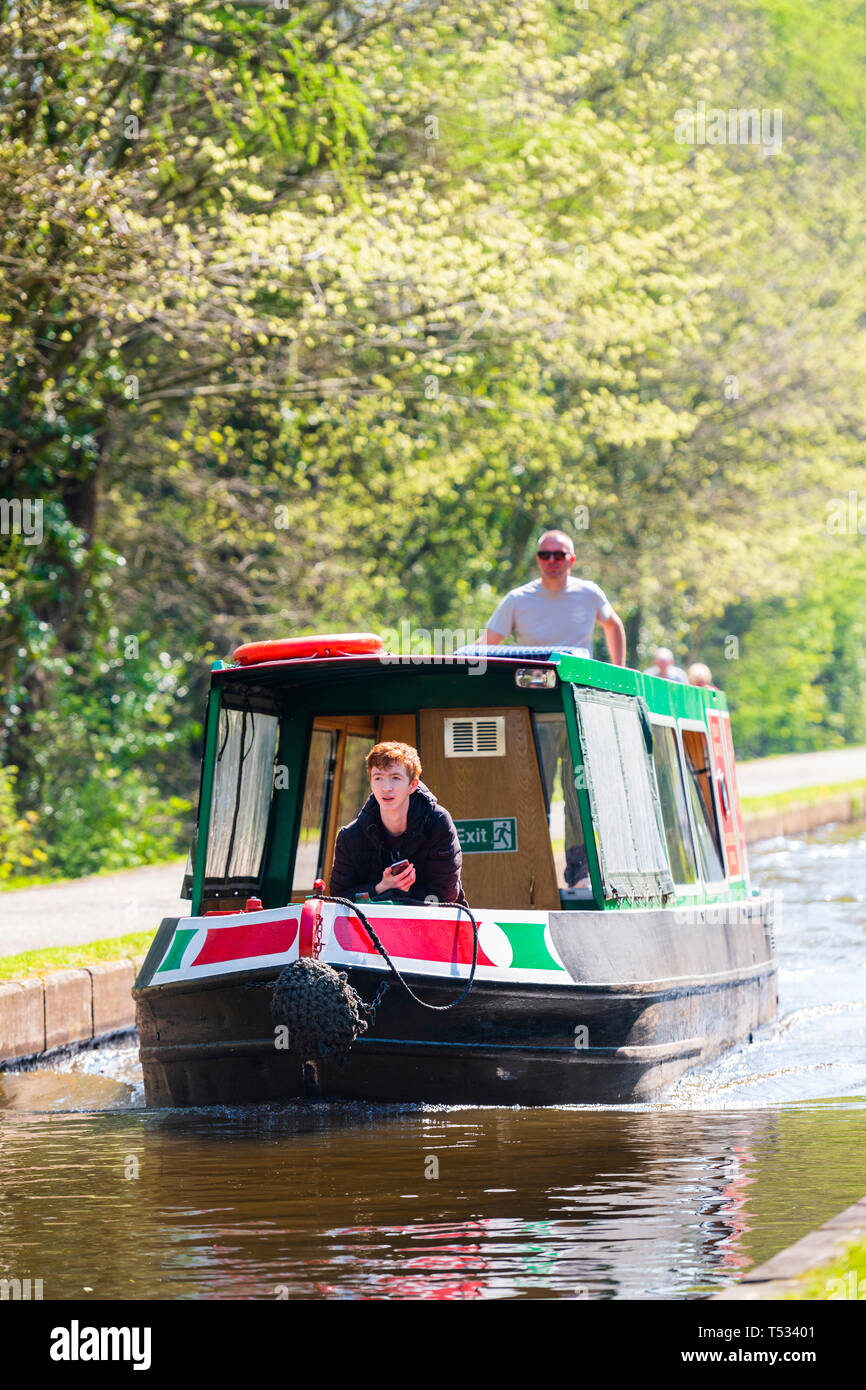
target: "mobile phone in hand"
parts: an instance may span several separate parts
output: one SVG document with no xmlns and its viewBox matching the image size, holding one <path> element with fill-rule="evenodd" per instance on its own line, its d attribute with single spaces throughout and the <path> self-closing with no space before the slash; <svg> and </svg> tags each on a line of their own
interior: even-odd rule
<svg viewBox="0 0 866 1390">
<path fill-rule="evenodd" d="M 410 861 L 407 859 L 403 859 L 389 866 L 389 871 L 393 877 L 403 873 L 409 866 Z"/>
</svg>

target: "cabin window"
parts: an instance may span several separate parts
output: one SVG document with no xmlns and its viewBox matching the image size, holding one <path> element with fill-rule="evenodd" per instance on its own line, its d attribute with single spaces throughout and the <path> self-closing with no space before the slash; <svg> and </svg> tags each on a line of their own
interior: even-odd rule
<svg viewBox="0 0 866 1390">
<path fill-rule="evenodd" d="M 375 745 L 375 740 L 367 735 L 350 733 L 347 734 L 343 765 L 337 820 L 337 827 L 341 828 L 355 819 L 370 795 L 370 785 L 366 765 L 366 756 Z"/>
<path fill-rule="evenodd" d="M 223 707 L 220 712 L 218 747 L 212 798 L 205 878 L 209 880 L 258 879 L 265 844 L 274 780 L 273 770 L 277 743 L 278 719 L 273 715 Z"/>
<path fill-rule="evenodd" d="M 568 738 L 565 713 L 536 714 L 534 718 L 536 742 L 558 885 L 566 896 L 572 893 L 578 897 L 589 890 L 588 863 L 583 830 L 579 812 L 574 769 Z"/>
<path fill-rule="evenodd" d="M 315 879 L 323 874 L 323 862 L 332 785 L 336 760 L 337 734 L 336 730 L 314 730 L 311 737 L 300 829 L 293 876 L 293 893 L 311 890 Z"/>
<path fill-rule="evenodd" d="M 674 890 L 661 830 L 661 820 L 648 745 L 651 736 L 648 717 L 634 698 L 575 689 L 574 694 L 586 781 L 597 837 L 606 895 L 630 898 L 661 895 Z"/>
<path fill-rule="evenodd" d="M 687 797 L 677 743 L 675 729 L 664 725 L 653 725 L 653 757 L 665 835 L 671 867 L 675 884 L 691 884 L 697 881 L 697 864 L 689 819 Z"/>
<path fill-rule="evenodd" d="M 725 879 L 725 874 L 721 854 L 721 847 L 713 802 L 708 742 L 706 734 L 693 729 L 681 729 L 682 741 L 687 773 L 686 783 L 695 831 L 699 859 L 704 879 L 710 882 Z"/>
<path fill-rule="evenodd" d="M 308 763 L 291 891 L 294 900 L 309 894 L 317 877 L 328 879 L 331 869 L 338 830 L 355 819 L 369 795 L 369 783 L 366 770 L 366 756 L 377 741 L 377 718 L 367 715 L 316 716 L 311 734 Z"/>
</svg>

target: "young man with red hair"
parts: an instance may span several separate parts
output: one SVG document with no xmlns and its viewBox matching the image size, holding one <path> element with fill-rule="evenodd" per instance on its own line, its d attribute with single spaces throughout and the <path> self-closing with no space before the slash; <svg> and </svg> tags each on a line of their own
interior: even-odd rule
<svg viewBox="0 0 866 1390">
<path fill-rule="evenodd" d="M 466 902 L 460 881 L 462 854 L 452 817 L 420 780 L 421 764 L 416 748 L 394 741 L 377 744 L 366 757 L 372 793 L 356 819 L 338 832 L 330 881 L 330 894 L 355 900 L 361 894 L 373 900 L 383 898 L 414 902 Z"/>
</svg>

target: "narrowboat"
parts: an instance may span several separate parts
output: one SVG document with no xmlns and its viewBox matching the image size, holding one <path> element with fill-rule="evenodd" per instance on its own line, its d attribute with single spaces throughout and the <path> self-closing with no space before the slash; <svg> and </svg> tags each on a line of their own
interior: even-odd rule
<svg viewBox="0 0 866 1390">
<path fill-rule="evenodd" d="M 656 1100 L 683 1073 L 750 1037 L 777 1014 L 773 900 L 750 886 L 725 695 L 595 661 L 583 650 L 476 646 L 441 655 L 391 653 L 373 634 L 339 634 L 241 646 L 231 664 L 215 663 L 207 702 L 196 836 L 184 888 L 190 915 L 162 920 L 134 988 L 147 1104 L 159 1108 L 318 1099 L 496 1105 L 615 1104 Z M 354 819 L 370 793 L 364 758 L 375 742 L 408 742 L 420 751 L 423 781 L 455 820 L 463 855 L 462 882 L 471 913 L 453 904 L 329 901 L 326 887 L 338 829 Z M 286 1026 L 276 1004 L 287 999 L 300 1009 Z M 331 1014 L 346 1004 L 346 1037 Z"/>
</svg>

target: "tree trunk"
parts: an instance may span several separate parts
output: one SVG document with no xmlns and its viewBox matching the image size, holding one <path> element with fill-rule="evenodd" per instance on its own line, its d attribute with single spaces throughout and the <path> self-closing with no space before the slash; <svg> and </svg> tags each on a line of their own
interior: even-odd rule
<svg viewBox="0 0 866 1390">
<path fill-rule="evenodd" d="M 638 669 L 638 648 L 643 620 L 643 609 L 638 605 L 624 620 L 626 635 L 626 665 Z"/>
</svg>

